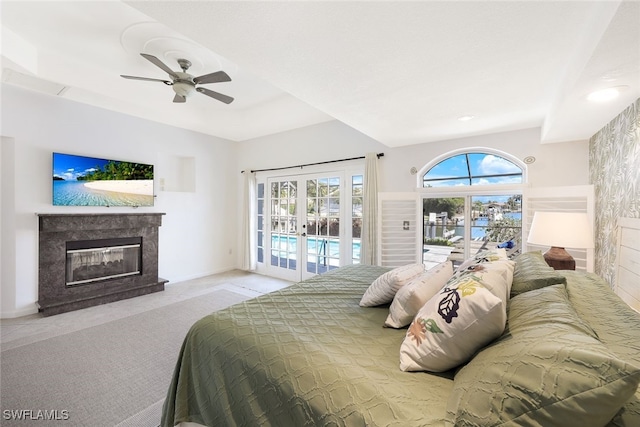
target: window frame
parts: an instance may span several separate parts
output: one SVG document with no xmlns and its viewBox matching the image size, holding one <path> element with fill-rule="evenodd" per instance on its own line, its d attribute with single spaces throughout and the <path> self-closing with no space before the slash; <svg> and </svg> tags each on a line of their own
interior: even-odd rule
<svg viewBox="0 0 640 427">
<path fill-rule="evenodd" d="M 449 192 L 450 189 L 463 188 L 460 192 L 467 192 L 482 188 L 484 192 L 492 190 L 489 189 L 502 189 L 517 188 L 521 190 L 526 186 L 528 181 L 527 170 L 527 166 L 524 162 L 510 154 L 500 150 L 486 147 L 469 147 L 467 148 L 462 148 L 450 151 L 436 157 L 422 167 L 416 175 L 416 187 L 420 190 L 431 190 L 438 189 L 442 192 Z M 497 184 L 477 185 L 451 186 L 429 187 L 424 187 L 424 175 L 437 165 L 442 162 L 450 158 L 467 154 L 482 154 L 499 156 L 512 163 L 521 169 L 522 173 L 522 182 L 514 184 Z M 468 177 L 461 177 L 465 179 Z"/>
<path fill-rule="evenodd" d="M 526 211 L 525 190 L 529 187 L 527 165 L 522 161 L 510 154 L 496 149 L 485 147 L 468 147 L 450 151 L 436 157 L 422 167 L 417 174 L 416 181 L 416 190 L 420 197 L 420 206 L 422 206 L 422 200 L 426 198 L 451 198 L 460 197 L 465 198 L 465 217 L 468 216 L 466 211 L 467 197 L 480 196 L 510 196 L 516 194 L 522 195 L 522 203 L 521 208 L 523 213 L 522 224 L 525 222 L 524 213 Z M 492 154 L 503 158 L 511 162 L 520 168 L 522 172 L 522 182 L 509 184 L 464 185 L 456 186 L 424 187 L 424 175 L 432 168 L 441 162 L 449 158 L 464 154 L 473 154 Z M 464 255 L 465 259 L 470 256 L 470 246 L 467 241 L 467 237 L 465 237 L 465 246 Z M 470 225 L 469 221 L 465 221 L 465 236 L 470 236 Z M 521 234 L 525 229 L 521 227 Z"/>
</svg>

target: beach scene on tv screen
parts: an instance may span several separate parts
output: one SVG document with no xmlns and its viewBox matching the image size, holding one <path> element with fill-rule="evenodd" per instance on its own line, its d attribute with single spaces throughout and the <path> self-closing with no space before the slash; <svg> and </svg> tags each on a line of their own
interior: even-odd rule
<svg viewBox="0 0 640 427">
<path fill-rule="evenodd" d="M 86 157 L 66 154 L 53 153 L 53 204 L 60 206 L 153 206 L 154 201 L 153 188 L 153 165 Z"/>
</svg>

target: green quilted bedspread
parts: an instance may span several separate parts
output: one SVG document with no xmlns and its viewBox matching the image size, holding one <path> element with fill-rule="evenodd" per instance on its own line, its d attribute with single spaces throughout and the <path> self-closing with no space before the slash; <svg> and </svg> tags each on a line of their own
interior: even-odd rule
<svg viewBox="0 0 640 427">
<path fill-rule="evenodd" d="M 366 266 L 347 266 L 215 313 L 196 322 L 185 338 L 163 410 L 162 425 L 170 427 L 186 420 L 213 427 L 232 426 L 266 426 L 283 427 L 322 426 L 444 426 L 447 402 L 452 389 L 454 371 L 438 374 L 401 372 L 399 368 L 399 349 L 407 331 L 382 327 L 388 313 L 388 306 L 360 308 L 359 302 L 365 290 L 387 268 Z M 640 367 L 640 316 L 628 307 L 596 275 L 573 272 L 561 272 L 566 278 L 569 298 L 578 315 L 591 325 L 602 342 L 619 357 Z M 608 425 L 613 426 L 640 426 L 640 390 Z"/>
<path fill-rule="evenodd" d="M 399 368 L 399 349 L 406 332 L 383 327 L 389 307 L 363 308 L 358 305 L 364 292 L 374 279 L 389 269 L 380 267 L 346 266 L 339 269 L 215 313 L 200 320 L 189 331 L 182 348 L 163 412 L 162 426 L 173 426 L 182 421 L 190 421 L 213 427 L 230 426 L 394 426 L 443 425 L 447 400 L 452 386 L 452 376 L 402 372 Z"/>
<path fill-rule="evenodd" d="M 572 271 L 561 271 L 567 279 L 566 289 L 573 307 L 579 316 L 592 327 L 601 342 L 606 345 L 608 349 L 621 359 L 634 365 L 640 367 L 640 314 L 634 311 L 612 292 L 609 286 L 595 274 Z M 607 426 L 610 427 L 627 426 L 631 427 L 640 426 L 640 387 L 634 395 L 623 407 Z"/>
</svg>

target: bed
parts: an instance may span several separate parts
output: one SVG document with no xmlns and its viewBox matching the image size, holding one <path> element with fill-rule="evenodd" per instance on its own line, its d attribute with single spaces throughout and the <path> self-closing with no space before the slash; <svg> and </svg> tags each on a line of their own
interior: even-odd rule
<svg viewBox="0 0 640 427">
<path fill-rule="evenodd" d="M 447 363 L 431 370 L 400 363 L 405 349 L 430 323 L 413 321 L 409 326 L 387 327 L 399 290 L 394 289 L 391 302 L 361 306 L 372 285 L 396 271 L 377 266 L 346 266 L 207 316 L 195 323 L 184 340 L 163 410 L 162 425 L 249 426 L 476 426 L 515 423 L 521 425 L 585 425 L 640 426 L 640 315 L 626 304 L 604 281 L 594 274 L 572 271 L 555 271 L 545 265 L 541 254 L 533 252 L 520 254 L 514 261 L 496 260 L 486 255 L 469 260 L 446 281 L 445 291 L 456 287 L 450 284 L 489 272 L 499 263 L 513 265 L 508 282 L 506 297 L 492 288 L 498 306 L 503 303 L 506 318 L 499 333 L 474 349 L 449 369 Z M 483 286 L 470 287 L 457 287 L 461 295 L 476 297 L 487 289 Z M 640 287 L 640 283 L 616 285 L 628 292 L 628 286 Z M 481 335 L 488 327 L 482 325 L 472 336 Z M 407 290 L 416 277 L 403 283 Z M 636 241 L 631 246 L 634 251 L 640 243 Z"/>
</svg>

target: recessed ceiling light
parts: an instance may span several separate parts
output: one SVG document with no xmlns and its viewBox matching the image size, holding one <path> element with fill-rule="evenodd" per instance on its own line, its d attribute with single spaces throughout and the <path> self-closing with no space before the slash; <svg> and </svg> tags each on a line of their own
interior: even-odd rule
<svg viewBox="0 0 640 427">
<path fill-rule="evenodd" d="M 471 115 L 467 115 L 463 116 L 457 118 L 458 121 L 467 121 L 471 120 L 475 118 L 475 116 Z"/>
<path fill-rule="evenodd" d="M 604 102 L 612 100 L 618 97 L 621 91 L 627 88 L 627 86 L 616 86 L 618 87 L 613 87 L 600 90 L 592 92 L 587 96 L 587 100 L 594 102 Z"/>
</svg>

